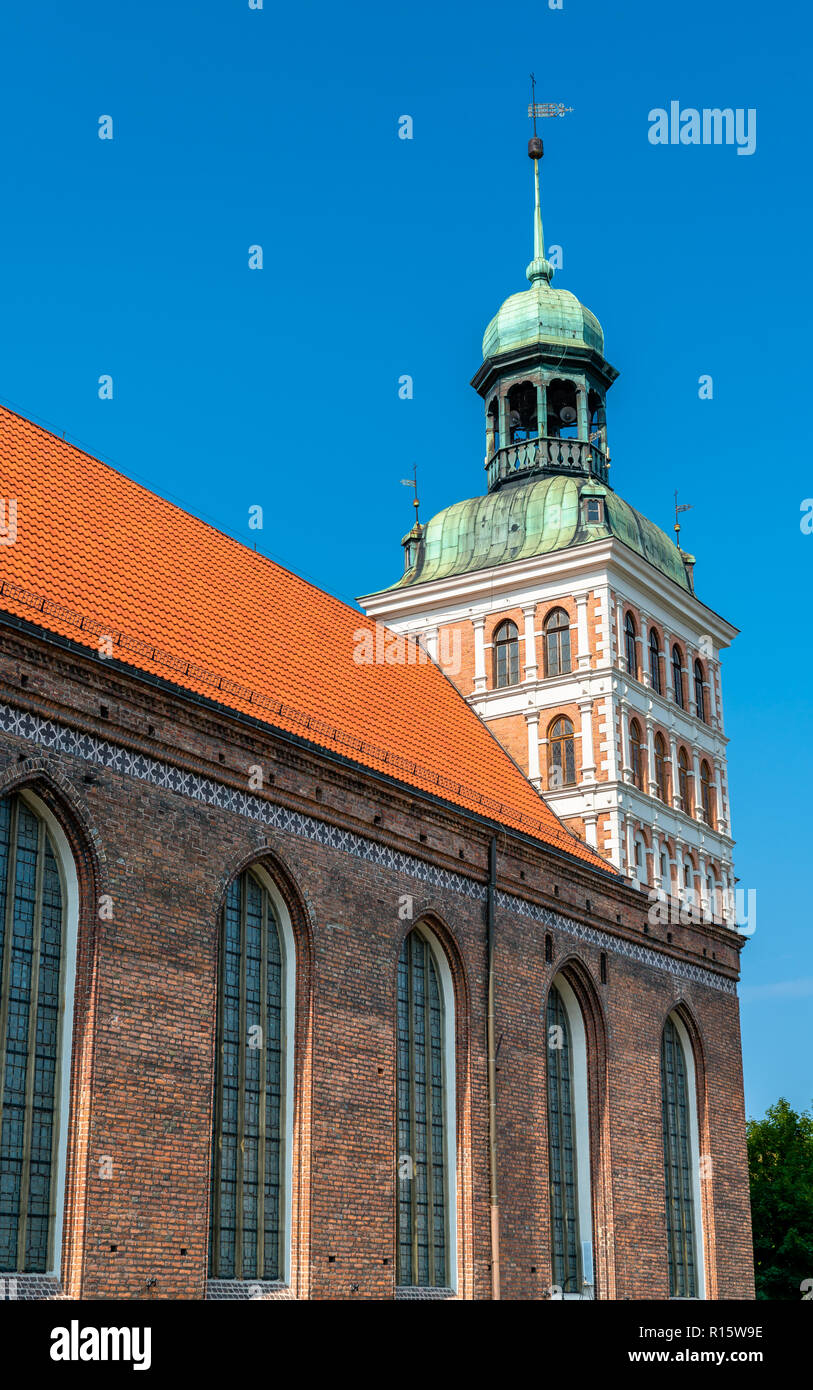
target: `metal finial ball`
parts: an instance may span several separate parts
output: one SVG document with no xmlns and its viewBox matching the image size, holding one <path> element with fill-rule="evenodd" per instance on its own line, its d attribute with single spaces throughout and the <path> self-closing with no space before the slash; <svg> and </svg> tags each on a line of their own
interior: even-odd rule
<svg viewBox="0 0 813 1390">
<path fill-rule="evenodd" d="M 529 140 L 528 147 L 528 157 L 534 160 L 542 159 L 544 151 L 542 138 L 534 136 Z"/>
</svg>

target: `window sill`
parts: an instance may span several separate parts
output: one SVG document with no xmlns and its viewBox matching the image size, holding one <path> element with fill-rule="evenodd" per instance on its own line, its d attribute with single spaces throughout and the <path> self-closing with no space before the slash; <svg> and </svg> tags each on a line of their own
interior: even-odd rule
<svg viewBox="0 0 813 1390">
<path fill-rule="evenodd" d="M 456 1299 L 456 1294 L 453 1289 L 446 1287 L 402 1286 L 397 1286 L 395 1292 L 395 1301 L 419 1301 Z"/>
<path fill-rule="evenodd" d="M 210 1301 L 256 1301 L 293 1299 L 295 1297 L 289 1285 L 280 1281 L 258 1280 L 217 1279 L 209 1278 L 206 1282 L 205 1300 Z"/>
<path fill-rule="evenodd" d="M 53 1275 L 31 1274 L 0 1273 L 0 1301 L 20 1301 L 49 1300 L 62 1298 L 64 1295 L 60 1280 Z"/>
</svg>

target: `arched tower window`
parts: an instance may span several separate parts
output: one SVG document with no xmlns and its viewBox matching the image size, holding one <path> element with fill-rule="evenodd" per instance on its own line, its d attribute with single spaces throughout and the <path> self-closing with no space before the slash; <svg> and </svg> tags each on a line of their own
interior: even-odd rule
<svg viewBox="0 0 813 1390">
<path fill-rule="evenodd" d="M 668 804 L 669 796 L 668 763 L 666 743 L 663 735 L 659 732 L 655 736 L 654 742 L 655 762 L 655 779 L 659 798 Z"/>
<path fill-rule="evenodd" d="M 695 660 L 694 665 L 694 677 L 695 699 L 697 717 L 707 723 L 705 694 L 704 683 L 704 674 L 702 666 L 699 660 Z"/>
<path fill-rule="evenodd" d="M 506 620 L 496 630 L 494 636 L 494 684 L 498 689 L 519 683 L 519 633 L 514 621 Z"/>
<path fill-rule="evenodd" d="M 632 615 L 629 611 L 625 618 L 624 626 L 626 667 L 629 674 L 636 679 L 638 674 L 637 651 L 637 633 L 635 621 Z"/>
<path fill-rule="evenodd" d="M 700 787 L 702 818 L 708 826 L 714 826 L 713 798 L 710 766 L 707 761 L 703 760 L 700 766 Z"/>
<path fill-rule="evenodd" d="M 546 1013 L 547 1047 L 547 1105 L 552 1262 L 552 1283 L 562 1289 L 563 1296 L 591 1296 L 593 1281 L 592 1258 L 592 1220 L 586 1038 L 583 1017 L 574 993 L 564 978 L 557 976 L 549 992 Z"/>
<path fill-rule="evenodd" d="M 682 658 L 680 650 L 677 645 L 674 645 L 672 651 L 673 686 L 676 702 L 681 709 L 685 708 L 685 700 L 684 677 Z"/>
<path fill-rule="evenodd" d="M 508 392 L 508 403 L 510 442 L 523 441 L 537 436 L 537 396 L 536 387 L 528 381 L 513 385 Z"/>
<path fill-rule="evenodd" d="M 692 808 L 691 804 L 690 781 L 688 766 L 688 758 L 685 750 L 682 746 L 678 753 L 678 787 L 683 811 L 687 814 L 691 814 Z"/>
<path fill-rule="evenodd" d="M 496 450 L 500 448 L 501 443 L 499 431 L 499 400 L 496 396 L 488 408 L 486 419 L 487 445 L 487 456 L 490 458 Z"/>
<path fill-rule="evenodd" d="M 566 611 L 558 607 L 548 615 L 545 622 L 545 674 L 549 677 L 571 672 L 571 652 L 569 619 Z"/>
<path fill-rule="evenodd" d="M 644 764 L 643 743 L 641 727 L 636 719 L 632 719 L 630 723 L 629 738 L 632 776 L 633 784 L 641 790 L 644 790 Z"/>
<path fill-rule="evenodd" d="M 548 789 L 554 789 L 563 785 L 573 785 L 576 780 L 573 724 L 566 716 L 560 716 L 551 725 L 548 732 L 549 748 L 548 771 Z"/>
<path fill-rule="evenodd" d="M 656 630 L 652 628 L 649 635 L 649 655 L 650 675 L 652 687 L 658 695 L 662 694 L 662 688 L 659 638 Z"/>
<path fill-rule="evenodd" d="M 288 1279 L 290 1210 L 293 1049 L 292 1045 L 294 948 L 289 918 L 283 902 L 265 871 L 256 865 L 233 880 L 228 891 L 220 930 L 210 1241 L 210 1277 L 219 1279 L 284 1281 Z"/>
<path fill-rule="evenodd" d="M 63 831 L 38 798 L 23 792 L 0 799 L 0 1271 L 58 1274 L 67 1136 L 76 921 L 78 914 L 78 887 L 75 868 Z"/>
<path fill-rule="evenodd" d="M 703 1298 L 702 1239 L 699 1224 L 699 1162 L 697 1128 L 697 1106 L 693 1055 L 685 1027 L 675 1014 L 667 1019 L 662 1036 L 661 1057 L 662 1117 L 670 1298 Z"/>
<path fill-rule="evenodd" d="M 549 383 L 547 391 L 547 437 L 552 438 L 576 438 L 578 421 L 577 395 L 575 382 L 563 379 L 555 379 Z"/>
<path fill-rule="evenodd" d="M 454 1148 L 455 1134 L 454 1002 L 451 975 L 443 954 L 430 933 L 419 925 L 407 935 L 399 957 L 397 991 L 397 1099 L 398 1193 L 397 1280 L 399 1287 L 456 1287 Z"/>
</svg>

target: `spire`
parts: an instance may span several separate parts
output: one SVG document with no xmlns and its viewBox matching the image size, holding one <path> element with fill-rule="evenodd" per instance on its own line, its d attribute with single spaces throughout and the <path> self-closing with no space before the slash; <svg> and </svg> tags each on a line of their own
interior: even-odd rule
<svg viewBox="0 0 813 1390">
<path fill-rule="evenodd" d="M 541 281 L 549 284 L 553 276 L 553 266 L 545 259 L 544 246 L 544 238 L 541 211 L 539 170 L 539 163 L 543 155 L 543 147 L 542 140 L 535 136 L 529 142 L 528 154 L 534 163 L 535 196 L 534 219 L 534 258 L 526 270 L 526 275 L 531 284 Z"/>
<path fill-rule="evenodd" d="M 553 268 L 545 258 L 544 251 L 544 239 L 541 214 L 539 171 L 539 162 L 544 154 L 543 140 L 537 135 L 536 124 L 537 114 L 547 114 L 547 107 L 538 106 L 535 99 L 535 75 L 531 72 L 532 99 L 528 111 L 533 120 L 533 135 L 528 145 L 528 154 L 534 163 L 535 195 L 534 224 L 534 258 L 526 270 L 526 275 L 531 284 L 541 281 L 549 284 L 553 275 Z"/>
</svg>

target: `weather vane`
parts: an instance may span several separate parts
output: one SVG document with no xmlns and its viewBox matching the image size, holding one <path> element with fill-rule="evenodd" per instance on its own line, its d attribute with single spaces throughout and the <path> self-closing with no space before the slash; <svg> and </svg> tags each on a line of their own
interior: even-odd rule
<svg viewBox="0 0 813 1390">
<path fill-rule="evenodd" d="M 415 495 L 413 504 L 415 508 L 415 524 L 419 525 L 419 504 L 417 484 L 417 464 L 413 465 L 413 479 L 401 479 L 401 484 L 414 489 Z"/>
<path fill-rule="evenodd" d="M 535 76 L 532 72 L 530 75 L 532 87 L 532 101 L 528 107 L 528 117 L 533 119 L 533 139 L 537 140 L 536 119 L 548 117 L 563 117 L 566 113 L 574 111 L 572 107 L 567 107 L 560 103 L 537 103 L 535 99 Z"/>
<path fill-rule="evenodd" d="M 676 489 L 674 494 L 675 506 L 675 523 L 674 528 L 676 535 L 676 542 L 678 549 L 681 549 L 680 544 L 680 533 L 681 527 L 679 521 L 679 515 L 691 509 L 693 504 L 678 504 L 678 492 Z"/>
</svg>

